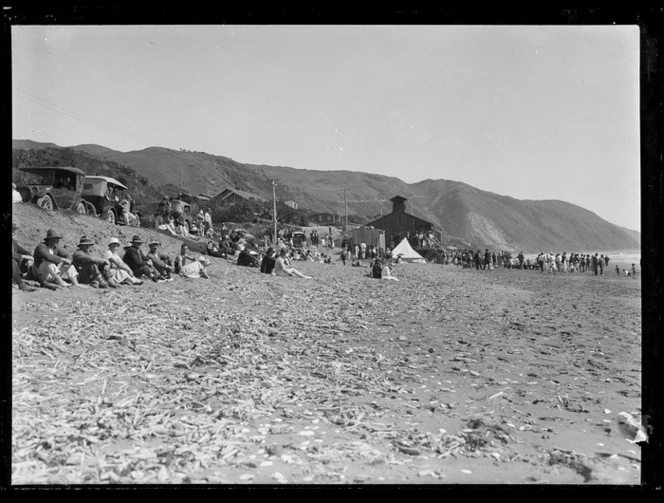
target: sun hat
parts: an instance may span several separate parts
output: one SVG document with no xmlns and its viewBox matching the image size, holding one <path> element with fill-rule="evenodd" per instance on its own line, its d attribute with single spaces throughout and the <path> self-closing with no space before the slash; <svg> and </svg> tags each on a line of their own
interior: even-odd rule
<svg viewBox="0 0 664 503">
<path fill-rule="evenodd" d="M 83 235 L 85 236 L 82 236 L 80 241 L 78 245 L 78 247 L 85 246 L 90 246 L 95 244 L 91 239 L 87 238 L 87 236 Z"/>
<path fill-rule="evenodd" d="M 48 229 L 47 232 L 45 239 L 45 240 L 52 239 L 60 239 L 63 237 L 57 233 L 58 232 L 53 229 Z"/>
<path fill-rule="evenodd" d="M 133 244 L 137 243 L 138 244 L 143 244 L 144 242 L 138 235 L 134 235 L 132 238 L 131 243 Z"/>
<path fill-rule="evenodd" d="M 160 242 L 155 240 L 151 240 L 148 244 L 150 247 L 155 246 L 160 246 Z"/>
<path fill-rule="evenodd" d="M 120 245 L 120 242 L 118 238 L 114 237 L 110 238 L 110 239 L 108 243 L 108 246 L 115 244 Z"/>
</svg>

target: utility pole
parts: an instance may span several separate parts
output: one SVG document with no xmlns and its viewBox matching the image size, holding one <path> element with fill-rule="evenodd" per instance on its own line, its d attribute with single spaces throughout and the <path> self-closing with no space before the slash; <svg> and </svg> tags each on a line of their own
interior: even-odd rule
<svg viewBox="0 0 664 503">
<path fill-rule="evenodd" d="M 347 202 L 346 193 L 348 189 L 343 189 L 344 191 L 344 197 L 345 215 L 345 219 L 344 232 L 347 233 L 348 231 L 348 219 L 347 206 Z"/>
<path fill-rule="evenodd" d="M 276 185 L 274 179 L 272 179 L 273 199 L 273 218 L 274 232 L 274 236 L 273 243 L 276 245 L 278 239 L 277 236 L 277 225 L 276 204 L 276 198 L 275 189 Z"/>
</svg>

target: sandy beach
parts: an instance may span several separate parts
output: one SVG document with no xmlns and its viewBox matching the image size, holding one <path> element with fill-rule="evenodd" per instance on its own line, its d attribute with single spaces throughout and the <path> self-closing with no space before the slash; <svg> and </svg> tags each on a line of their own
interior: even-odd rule
<svg viewBox="0 0 664 503">
<path fill-rule="evenodd" d="M 626 418 L 641 421 L 641 278 L 616 277 L 610 265 L 604 276 L 499 269 L 488 271 L 429 264 L 399 264 L 393 273 L 399 282 L 366 278 L 367 268 L 300 262 L 293 264 L 312 280 L 273 277 L 211 257 L 210 280 L 176 278 L 173 282 L 107 290 L 76 288 L 28 293 L 12 290 L 13 390 L 12 484 L 640 484 L 641 452 Z M 32 249 L 51 226 L 65 232 L 72 252 L 82 233 L 94 238 L 100 251 L 119 229 L 91 218 L 66 216 L 25 207 L 15 215 L 22 223 L 17 240 Z M 179 243 L 160 234 L 166 252 L 174 254 Z M 135 230 L 121 229 L 126 242 Z M 139 229 L 144 238 L 155 231 Z"/>
</svg>

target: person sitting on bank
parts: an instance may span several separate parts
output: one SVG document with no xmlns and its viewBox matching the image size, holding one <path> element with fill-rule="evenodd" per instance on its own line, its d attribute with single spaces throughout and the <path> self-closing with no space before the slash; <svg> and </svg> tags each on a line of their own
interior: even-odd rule
<svg viewBox="0 0 664 503">
<path fill-rule="evenodd" d="M 225 258 L 225 257 L 222 252 L 218 245 L 213 242 L 215 241 L 209 240 L 208 240 L 206 244 L 206 250 L 207 254 L 213 257 L 221 258 Z"/>
<path fill-rule="evenodd" d="M 43 243 L 39 244 L 35 249 L 34 254 L 33 275 L 43 287 L 53 289 L 51 284 L 59 287 L 80 286 L 77 279 L 78 273 L 76 269 L 72 264 L 71 256 L 59 245 L 60 239 L 63 237 L 53 229 L 49 229 Z"/>
<path fill-rule="evenodd" d="M 111 279 L 118 284 L 139 285 L 143 284 L 143 281 L 135 277 L 133 272 L 130 268 L 117 253 L 120 247 L 120 243 L 117 237 L 112 237 L 109 241 L 107 250 L 104 255 L 104 259 L 109 263 L 107 278 L 110 282 Z"/>
<path fill-rule="evenodd" d="M 173 218 L 170 213 L 164 213 L 156 217 L 154 222 L 155 228 L 160 230 L 167 231 L 172 235 L 176 235 L 176 229 Z"/>
<path fill-rule="evenodd" d="M 252 254 L 248 247 L 246 247 L 243 245 L 237 245 L 240 252 L 237 259 L 237 266 L 254 267 L 258 267 L 259 265 L 258 258 Z"/>
<path fill-rule="evenodd" d="M 24 274 L 28 274 L 34 262 L 34 259 L 31 253 L 17 242 L 15 235 L 18 228 L 16 223 L 12 221 L 12 279 L 21 291 L 31 292 L 37 290 L 23 281 Z"/>
<path fill-rule="evenodd" d="M 275 266 L 276 261 L 275 256 L 275 251 L 273 247 L 269 247 L 265 255 L 262 260 L 260 268 L 261 273 L 269 274 L 273 274 Z"/>
<path fill-rule="evenodd" d="M 173 263 L 170 257 L 164 253 L 159 253 L 158 249 L 161 244 L 157 241 L 148 242 L 149 250 L 145 257 L 152 261 L 153 266 L 161 276 L 163 278 L 167 281 L 172 281 L 171 272 L 173 269 Z"/>
<path fill-rule="evenodd" d="M 388 264 L 384 263 L 382 268 L 381 275 L 381 279 L 399 281 L 397 277 L 393 276 L 392 273 L 393 268 Z"/>
<path fill-rule="evenodd" d="M 146 257 L 140 247 L 144 242 L 138 235 L 134 235 L 130 244 L 125 247 L 125 252 L 122 260 L 129 266 L 134 274 L 134 276 L 140 279 L 149 279 L 155 282 L 164 282 L 166 278 L 162 278 L 161 275 L 154 267 L 151 260 Z"/>
<path fill-rule="evenodd" d="M 311 276 L 307 276 L 303 274 L 289 264 L 287 258 L 287 252 L 286 248 L 281 248 L 279 256 L 276 260 L 274 269 L 276 276 L 286 276 L 290 277 L 295 276 L 305 279 L 311 279 Z"/>
<path fill-rule="evenodd" d="M 108 270 L 110 266 L 109 262 L 103 259 L 98 259 L 92 256 L 91 249 L 95 243 L 84 235 L 79 242 L 77 251 L 73 255 L 72 262 L 79 274 L 78 279 L 79 283 L 85 285 L 89 285 L 94 288 L 118 288 L 118 285 L 112 278 L 106 281 L 105 276 L 109 275 Z"/>
<path fill-rule="evenodd" d="M 180 253 L 175 257 L 174 266 L 175 272 L 181 276 L 189 278 L 204 278 L 208 280 L 209 276 L 205 268 L 209 264 L 203 256 L 195 257 L 189 254 L 188 246 L 182 243 Z"/>
<path fill-rule="evenodd" d="M 187 228 L 185 218 L 181 213 L 174 221 L 174 228 L 177 234 L 181 235 L 186 238 L 196 241 L 200 239 L 199 236 L 194 236 Z"/>
</svg>

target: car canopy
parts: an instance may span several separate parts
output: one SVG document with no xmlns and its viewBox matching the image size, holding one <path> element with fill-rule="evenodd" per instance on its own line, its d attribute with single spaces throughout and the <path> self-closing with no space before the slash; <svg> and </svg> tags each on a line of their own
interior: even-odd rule
<svg viewBox="0 0 664 503">
<path fill-rule="evenodd" d="M 90 175 L 86 175 L 84 179 L 84 192 L 95 192 L 95 189 L 98 189 L 103 186 L 109 184 L 113 185 L 125 190 L 129 190 L 126 186 L 117 180 L 113 178 L 104 176 Z"/>
<path fill-rule="evenodd" d="M 24 167 L 19 169 L 20 171 L 29 172 L 36 172 L 34 173 L 50 170 L 54 172 L 60 171 L 74 174 L 78 175 L 85 176 L 85 172 L 79 168 L 69 167 L 58 167 L 46 166 L 44 167 Z"/>
</svg>

